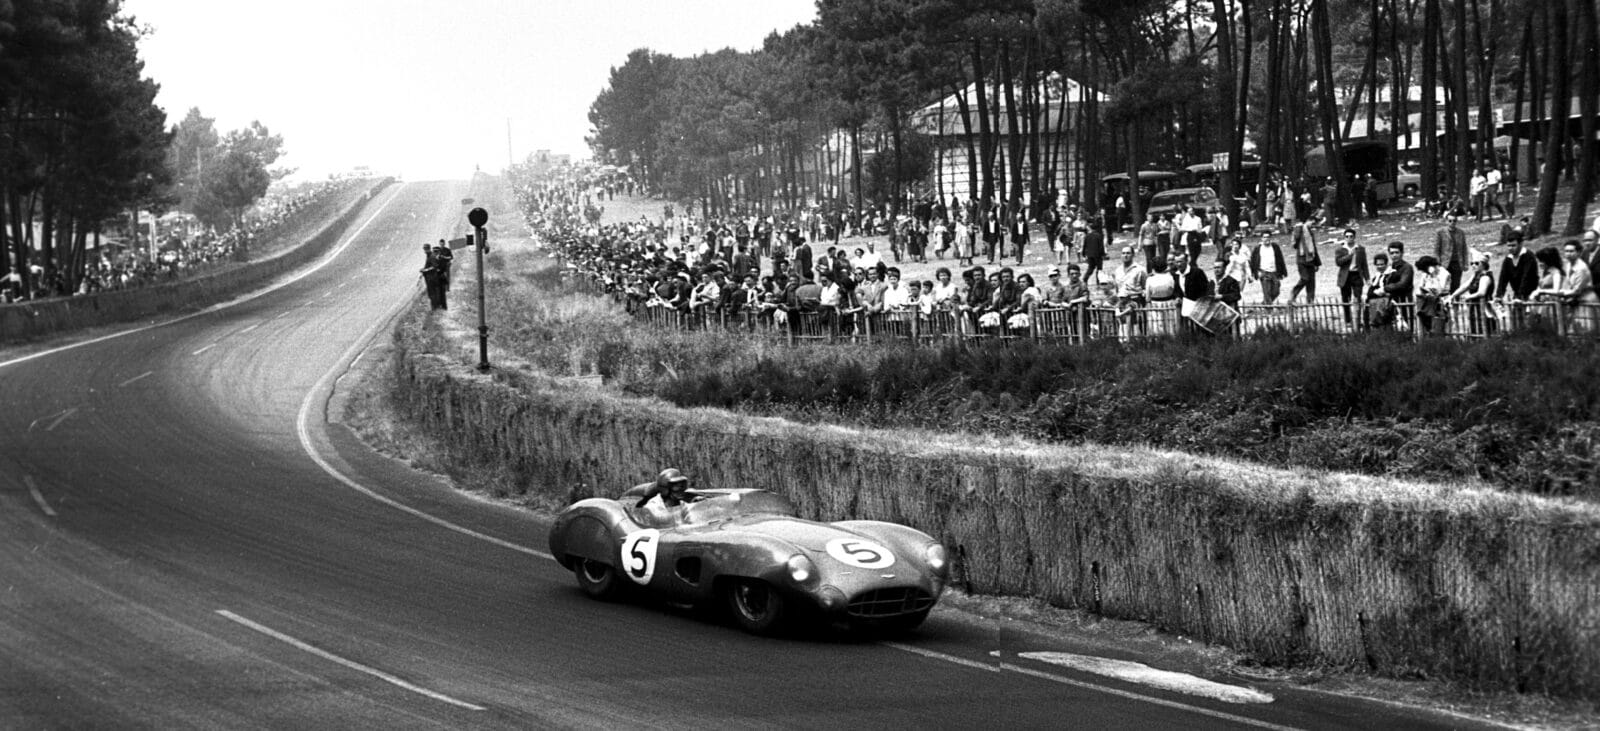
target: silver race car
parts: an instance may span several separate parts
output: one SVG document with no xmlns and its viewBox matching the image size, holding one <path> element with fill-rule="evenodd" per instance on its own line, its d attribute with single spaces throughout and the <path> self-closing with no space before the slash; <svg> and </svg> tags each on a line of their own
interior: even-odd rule
<svg viewBox="0 0 1600 731">
<path fill-rule="evenodd" d="M 913 629 L 926 618 L 948 582 L 948 560 L 943 545 L 925 533 L 897 524 L 874 521 L 817 522 L 798 518 L 793 503 L 778 495 L 757 489 L 688 490 L 682 504 L 670 505 L 658 498 L 639 500 L 641 485 L 619 499 L 589 498 L 570 505 L 558 517 L 549 534 L 550 553 L 576 576 L 579 587 L 591 597 L 609 601 L 632 589 L 674 603 L 705 607 L 725 603 L 738 626 L 757 634 L 774 634 L 804 616 L 890 631 Z"/>
</svg>

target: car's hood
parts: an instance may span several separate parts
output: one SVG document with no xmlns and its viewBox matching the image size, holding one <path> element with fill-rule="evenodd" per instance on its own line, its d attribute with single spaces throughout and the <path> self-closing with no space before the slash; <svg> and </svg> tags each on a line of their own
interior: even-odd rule
<svg viewBox="0 0 1600 731">
<path fill-rule="evenodd" d="M 852 539 L 877 540 L 865 534 L 830 524 L 783 516 L 742 516 L 722 523 L 715 528 L 722 531 L 753 532 L 789 543 L 810 553 L 824 553 L 829 542 L 839 539 Z"/>
</svg>

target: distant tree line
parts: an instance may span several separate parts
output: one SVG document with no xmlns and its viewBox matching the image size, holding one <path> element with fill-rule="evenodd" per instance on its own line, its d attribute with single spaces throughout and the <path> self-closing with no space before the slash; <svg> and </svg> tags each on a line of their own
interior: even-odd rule
<svg viewBox="0 0 1600 731">
<path fill-rule="evenodd" d="M 1218 192 L 1234 217 L 1244 191 L 1235 191 L 1248 139 L 1261 159 L 1298 180 L 1310 145 L 1332 153 L 1349 137 L 1359 115 L 1378 139 L 1417 141 L 1424 194 L 1445 189 L 1466 198 L 1473 166 L 1490 163 L 1514 170 L 1529 158 L 1547 162 L 1539 171 L 1533 216 L 1536 233 L 1550 232 L 1558 185 L 1573 180 L 1574 203 L 1564 231 L 1578 231 L 1597 176 L 1594 138 L 1600 92 L 1600 57 L 1594 0 L 819 0 L 817 21 L 769 36 L 761 49 L 747 53 L 728 50 L 682 59 L 639 48 L 629 55 L 591 105 L 591 150 L 604 162 L 625 164 L 650 187 L 680 200 L 702 200 L 712 212 L 731 205 L 797 205 L 808 190 L 852 189 L 858 208 L 868 197 L 897 207 L 907 188 L 927 179 L 927 144 L 910 122 L 918 108 L 955 94 L 952 126 L 967 148 L 970 179 L 980 181 L 982 205 L 999 205 L 1050 189 L 1061 176 L 1049 147 L 1071 139 L 1080 163 L 1068 188 L 1072 200 L 1096 207 L 1100 175 L 1211 159 L 1213 152 L 1231 153 Z M 1496 145 L 1497 126 L 1474 121 L 1495 118 L 1496 102 L 1514 101 L 1509 151 Z M 818 145 L 838 134 L 858 158 L 828 167 Z M 1342 212 L 1353 206 L 1338 154 L 1326 154 Z M 1082 82 L 1078 95 L 1038 93 L 1054 75 Z M 1044 115 L 1048 105 L 1081 104 L 1082 116 Z"/>
<path fill-rule="evenodd" d="M 162 213 L 177 207 L 195 214 L 206 224 L 223 230 L 239 222 L 245 210 L 264 195 L 274 175 L 268 168 L 281 153 L 282 141 L 258 123 L 220 138 L 209 121 L 193 109 L 183 124 L 169 131 L 165 112 L 154 103 L 160 85 L 145 75 L 137 44 L 147 31 L 121 12 L 119 0 L 0 0 L 0 252 L 0 264 L 22 276 L 24 291 L 35 288 L 33 266 L 42 268 L 43 283 L 71 292 L 84 274 L 94 238 L 141 208 Z"/>
</svg>

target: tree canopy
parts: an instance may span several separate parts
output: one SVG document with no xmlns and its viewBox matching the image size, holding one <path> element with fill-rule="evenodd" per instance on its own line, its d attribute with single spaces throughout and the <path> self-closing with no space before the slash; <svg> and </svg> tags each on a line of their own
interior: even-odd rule
<svg viewBox="0 0 1600 731">
<path fill-rule="evenodd" d="M 1545 161 L 1535 216 L 1548 215 L 1558 182 L 1577 180 L 1577 203 L 1565 229 L 1575 231 L 1597 175 L 1595 145 L 1577 144 L 1595 126 L 1594 102 L 1568 111 L 1568 99 L 1593 100 L 1598 81 L 1594 0 L 819 0 L 817 21 L 772 36 L 751 53 L 726 50 L 683 60 L 642 48 L 632 52 L 591 106 L 591 149 L 601 161 L 627 165 L 650 187 L 678 199 L 703 200 L 710 209 L 771 206 L 876 194 L 886 207 L 931 191 L 903 165 L 871 157 L 905 158 L 918 110 L 943 98 L 957 97 L 942 143 L 964 146 L 982 206 L 1000 205 L 1030 196 L 1036 201 L 1064 183 L 1062 201 L 1104 206 L 1101 175 L 1210 161 L 1215 153 L 1230 153 L 1219 183 L 1230 208 L 1252 192 L 1256 205 L 1266 206 L 1265 191 L 1236 188 L 1243 159 L 1253 155 L 1303 185 L 1308 151 L 1319 147 L 1332 165 L 1342 207 L 1350 204 L 1335 152 L 1346 139 L 1375 139 L 1414 156 L 1422 167 L 1424 194 L 1465 195 L 1473 168 L 1492 163 L 1532 183 L 1532 160 Z"/>
</svg>

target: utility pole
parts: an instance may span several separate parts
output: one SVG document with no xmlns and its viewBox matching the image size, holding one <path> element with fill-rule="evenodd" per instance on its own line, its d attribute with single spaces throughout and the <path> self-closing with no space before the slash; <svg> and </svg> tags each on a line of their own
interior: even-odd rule
<svg viewBox="0 0 1600 731">
<path fill-rule="evenodd" d="M 487 341 L 489 328 L 486 323 L 486 309 L 484 255 L 487 247 L 487 235 L 485 227 L 489 216 L 482 207 L 472 209 L 467 215 L 468 221 L 473 227 L 474 231 L 473 239 L 475 244 L 478 287 L 479 338 L 480 362 L 477 369 L 481 372 L 488 372 L 491 368 L 488 358 L 488 348 Z"/>
</svg>

